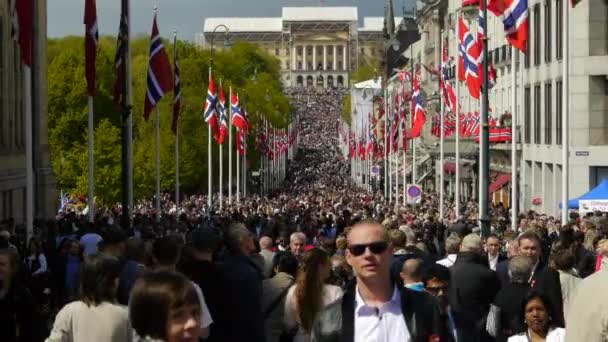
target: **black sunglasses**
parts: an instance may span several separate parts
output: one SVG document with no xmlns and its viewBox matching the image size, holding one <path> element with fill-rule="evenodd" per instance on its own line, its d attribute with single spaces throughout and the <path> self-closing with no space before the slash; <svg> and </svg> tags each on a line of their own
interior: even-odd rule
<svg viewBox="0 0 608 342">
<path fill-rule="evenodd" d="M 388 242 L 384 241 L 377 241 L 379 242 L 374 242 L 367 244 L 354 244 L 349 246 L 348 249 L 353 256 L 359 256 L 365 253 L 366 249 L 369 248 L 370 252 L 374 254 L 380 254 L 384 252 L 388 247 Z"/>
</svg>

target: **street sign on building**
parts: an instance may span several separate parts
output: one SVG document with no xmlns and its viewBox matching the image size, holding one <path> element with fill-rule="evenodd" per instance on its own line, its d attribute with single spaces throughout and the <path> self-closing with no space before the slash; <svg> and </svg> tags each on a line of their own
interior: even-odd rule
<svg viewBox="0 0 608 342">
<path fill-rule="evenodd" d="M 407 191 L 407 203 L 410 204 L 417 204 L 421 203 L 422 195 L 422 191 L 419 185 L 415 184 L 408 184 Z"/>
</svg>

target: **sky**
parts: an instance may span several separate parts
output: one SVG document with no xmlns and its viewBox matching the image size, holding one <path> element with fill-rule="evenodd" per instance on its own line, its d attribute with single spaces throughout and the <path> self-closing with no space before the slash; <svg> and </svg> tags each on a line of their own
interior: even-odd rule
<svg viewBox="0 0 608 342">
<path fill-rule="evenodd" d="M 194 41 L 195 33 L 202 31 L 203 24 L 206 17 L 280 17 L 282 6 L 319 6 L 322 0 L 131 0 L 132 26 L 132 35 L 150 35 L 154 5 L 158 5 L 158 24 L 162 36 L 170 36 L 177 29 L 180 39 Z M 47 0 L 48 26 L 48 36 L 53 38 L 69 35 L 83 35 L 84 28 L 83 19 L 84 4 L 85 0 Z M 121 0 L 97 0 L 98 27 L 101 35 L 117 35 Z M 358 6 L 359 20 L 364 16 L 383 16 L 385 0 L 324 0 L 324 6 Z M 393 0 L 395 9 L 395 15 L 401 15 L 402 2 L 407 0 Z"/>
</svg>

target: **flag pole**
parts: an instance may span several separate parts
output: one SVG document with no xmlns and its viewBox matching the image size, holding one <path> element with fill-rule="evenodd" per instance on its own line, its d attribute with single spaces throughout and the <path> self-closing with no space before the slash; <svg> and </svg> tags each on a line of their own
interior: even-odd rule
<svg viewBox="0 0 608 342">
<path fill-rule="evenodd" d="M 480 220 L 482 237 L 487 237 L 490 233 L 490 223 L 488 213 L 489 191 L 489 166 L 490 162 L 489 139 L 488 113 L 489 97 L 489 90 L 488 73 L 489 69 L 488 52 L 488 44 L 484 40 L 483 48 L 483 86 L 482 103 L 481 118 L 480 122 L 481 126 L 480 145 L 480 206 Z M 487 0 L 481 0 L 483 3 L 483 15 L 484 23 L 487 23 Z M 484 39 L 486 40 L 487 34 L 484 33 Z M 562 2 L 568 2 L 564 0 Z"/>
<path fill-rule="evenodd" d="M 212 202 L 212 137 L 213 133 L 210 121 L 208 123 L 208 168 L 207 166 L 208 172 L 208 195 L 207 202 L 209 211 L 211 210 Z M 209 82 L 213 81 L 212 80 L 211 76 L 212 74 L 212 68 L 210 62 L 209 71 Z"/>
<path fill-rule="evenodd" d="M 563 12 L 563 22 L 564 32 L 562 35 L 562 42 L 563 55 L 562 66 L 562 123 L 561 121 L 562 137 L 562 196 L 561 203 L 562 201 L 561 222 L 562 226 L 568 222 L 569 181 L 569 98 L 570 94 L 569 89 L 569 74 L 570 56 L 569 45 L 570 27 L 569 23 L 570 1 L 562 0 Z"/>
<path fill-rule="evenodd" d="M 439 173 L 440 177 L 439 186 L 439 196 L 440 194 L 439 202 L 439 219 L 442 223 L 444 219 L 444 159 L 445 158 L 444 153 L 445 122 L 445 109 L 444 102 L 442 99 L 442 90 L 440 85 L 439 88 L 439 92 L 440 114 L 440 158 Z M 443 31 L 440 34 L 440 50 L 438 51 L 443 51 Z M 415 142 L 414 144 L 414 150 L 415 148 Z"/>
<path fill-rule="evenodd" d="M 93 149 L 94 143 L 94 119 L 93 100 L 93 96 L 89 94 L 88 99 L 88 165 L 88 196 L 87 200 L 88 206 L 88 216 L 89 222 L 94 222 L 95 217 L 94 194 L 94 153 Z"/>
<path fill-rule="evenodd" d="M 403 205 L 406 206 L 407 204 L 407 181 L 406 177 L 407 177 L 406 169 L 407 159 L 406 150 L 407 142 L 406 133 L 405 112 L 403 114 L 402 123 L 400 124 L 401 132 L 402 154 L 402 163 L 403 171 L 402 169 L 403 193 Z M 402 95 L 404 91 L 404 82 L 402 82 Z M 405 111 L 404 103 L 399 106 Z M 402 97 L 401 100 L 402 101 L 406 100 Z M 413 166 L 412 171 L 413 173 Z"/>
<path fill-rule="evenodd" d="M 31 65 L 23 64 L 24 78 L 25 117 L 24 120 L 25 135 L 26 173 L 26 230 L 28 239 L 33 236 L 34 231 L 33 227 L 34 211 L 34 185 L 33 162 L 33 138 L 32 97 L 31 89 L 32 81 Z"/>
<path fill-rule="evenodd" d="M 461 133 L 460 110 L 460 81 L 458 77 L 460 71 L 459 68 L 459 63 L 457 62 L 455 66 L 455 83 L 456 98 L 454 106 L 456 124 L 455 125 L 456 129 L 455 158 L 455 214 L 457 220 L 460 215 L 460 186 L 461 188 L 460 179 L 460 137 Z M 455 39 L 458 39 L 459 35 L 459 26 L 461 25 L 456 24 Z M 457 10 L 456 17 L 459 18 L 460 14 L 459 10 Z M 455 57 L 458 58 L 458 52 Z"/>
<path fill-rule="evenodd" d="M 243 170 L 243 174 L 242 178 L 243 184 L 243 199 L 245 199 L 247 195 L 246 189 L 247 175 L 247 169 L 246 165 L 247 161 L 247 147 L 248 149 L 247 142 L 247 134 L 244 134 L 243 137 L 243 166 L 242 164 Z"/>
<path fill-rule="evenodd" d="M 218 153 L 219 171 L 219 180 L 218 184 L 219 184 L 219 210 L 221 213 L 223 205 L 223 203 L 222 205 L 223 197 L 223 157 L 222 159 L 223 153 L 223 144 L 218 144 L 219 154 Z M 222 85 L 222 81 L 220 78 L 220 92 L 224 93 L 223 92 Z M 220 118 L 220 128 L 221 126 L 221 116 Z M 224 112 L 225 110 L 225 103 L 224 105 Z"/>
<path fill-rule="evenodd" d="M 155 203 L 156 211 L 156 221 L 160 223 L 160 211 L 161 207 L 160 194 L 160 118 L 158 104 L 155 108 L 155 166 L 156 188 L 156 199 Z"/>
<path fill-rule="evenodd" d="M 240 193 L 239 195 L 240 187 L 240 161 L 241 157 L 237 150 L 236 157 L 236 203 L 238 204 L 240 200 Z M 237 137 L 239 133 L 239 129 L 237 129 Z"/>
<path fill-rule="evenodd" d="M 388 195 L 388 166 L 387 153 L 388 149 L 387 136 L 388 138 L 387 132 L 388 106 L 387 108 L 388 101 L 387 90 L 385 85 L 384 96 L 384 119 L 383 117 L 384 125 L 383 137 L 384 143 L 384 181 L 384 198 L 386 199 Z"/>
<path fill-rule="evenodd" d="M 394 152 L 393 150 L 394 148 L 393 140 L 392 123 L 393 117 L 391 121 L 391 128 L 390 126 L 391 132 L 389 133 L 389 137 L 390 150 L 388 158 L 389 162 L 389 203 L 392 203 L 393 199 L 393 160 L 392 160 Z M 386 113 L 387 117 L 388 115 L 393 116 L 392 99 L 392 94 L 388 90 L 388 83 L 387 86 L 387 94 L 389 95 L 388 104 L 388 108 L 389 112 Z"/>
<path fill-rule="evenodd" d="M 180 177 L 179 165 L 180 167 L 179 158 L 179 115 L 176 120 L 175 127 L 175 174 L 176 178 L 175 187 L 175 200 L 177 215 L 179 215 L 179 211 L 180 193 L 179 194 L 180 186 Z M 174 30 L 174 63 L 177 67 L 177 32 L 178 31 Z M 175 93 L 174 96 L 178 96 Z"/>
<path fill-rule="evenodd" d="M 229 97 L 230 105 L 228 106 L 229 110 L 228 121 L 228 176 L 228 202 L 229 206 L 232 205 L 232 169 L 233 171 L 232 164 L 232 89 L 230 86 L 229 91 Z"/>
<path fill-rule="evenodd" d="M 518 201 L 518 178 L 517 171 L 518 167 L 517 162 L 517 142 L 516 138 L 517 136 L 516 132 L 517 128 L 517 114 L 516 110 L 517 104 L 517 81 L 516 70 L 517 66 L 516 59 L 519 56 L 518 51 L 514 46 L 511 46 L 511 83 L 512 81 L 511 91 L 512 95 L 511 100 L 511 110 L 512 114 L 511 121 L 511 198 L 510 202 L 511 206 L 511 227 L 513 231 L 517 231 Z"/>
</svg>

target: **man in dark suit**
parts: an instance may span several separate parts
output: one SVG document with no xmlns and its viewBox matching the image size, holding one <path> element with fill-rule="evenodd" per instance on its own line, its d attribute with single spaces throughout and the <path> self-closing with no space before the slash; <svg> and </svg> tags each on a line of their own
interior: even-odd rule
<svg viewBox="0 0 608 342">
<path fill-rule="evenodd" d="M 561 286 L 558 272 L 550 268 L 545 261 L 541 259 L 542 250 L 540 237 L 535 232 L 526 232 L 518 237 L 519 250 L 520 254 L 531 258 L 533 262 L 532 275 L 529 282 L 530 287 L 546 295 L 550 300 L 556 316 L 552 320 L 559 326 L 564 326 L 563 302 L 562 297 Z M 496 271 L 503 273 L 498 276 L 502 279 L 508 279 L 508 273 L 504 274 L 505 270 L 501 268 Z"/>
<path fill-rule="evenodd" d="M 487 257 L 489 266 L 491 270 L 496 271 L 497 265 L 508 258 L 500 253 L 501 242 L 499 237 L 494 234 L 490 234 L 486 240 L 485 244 Z"/>
</svg>

